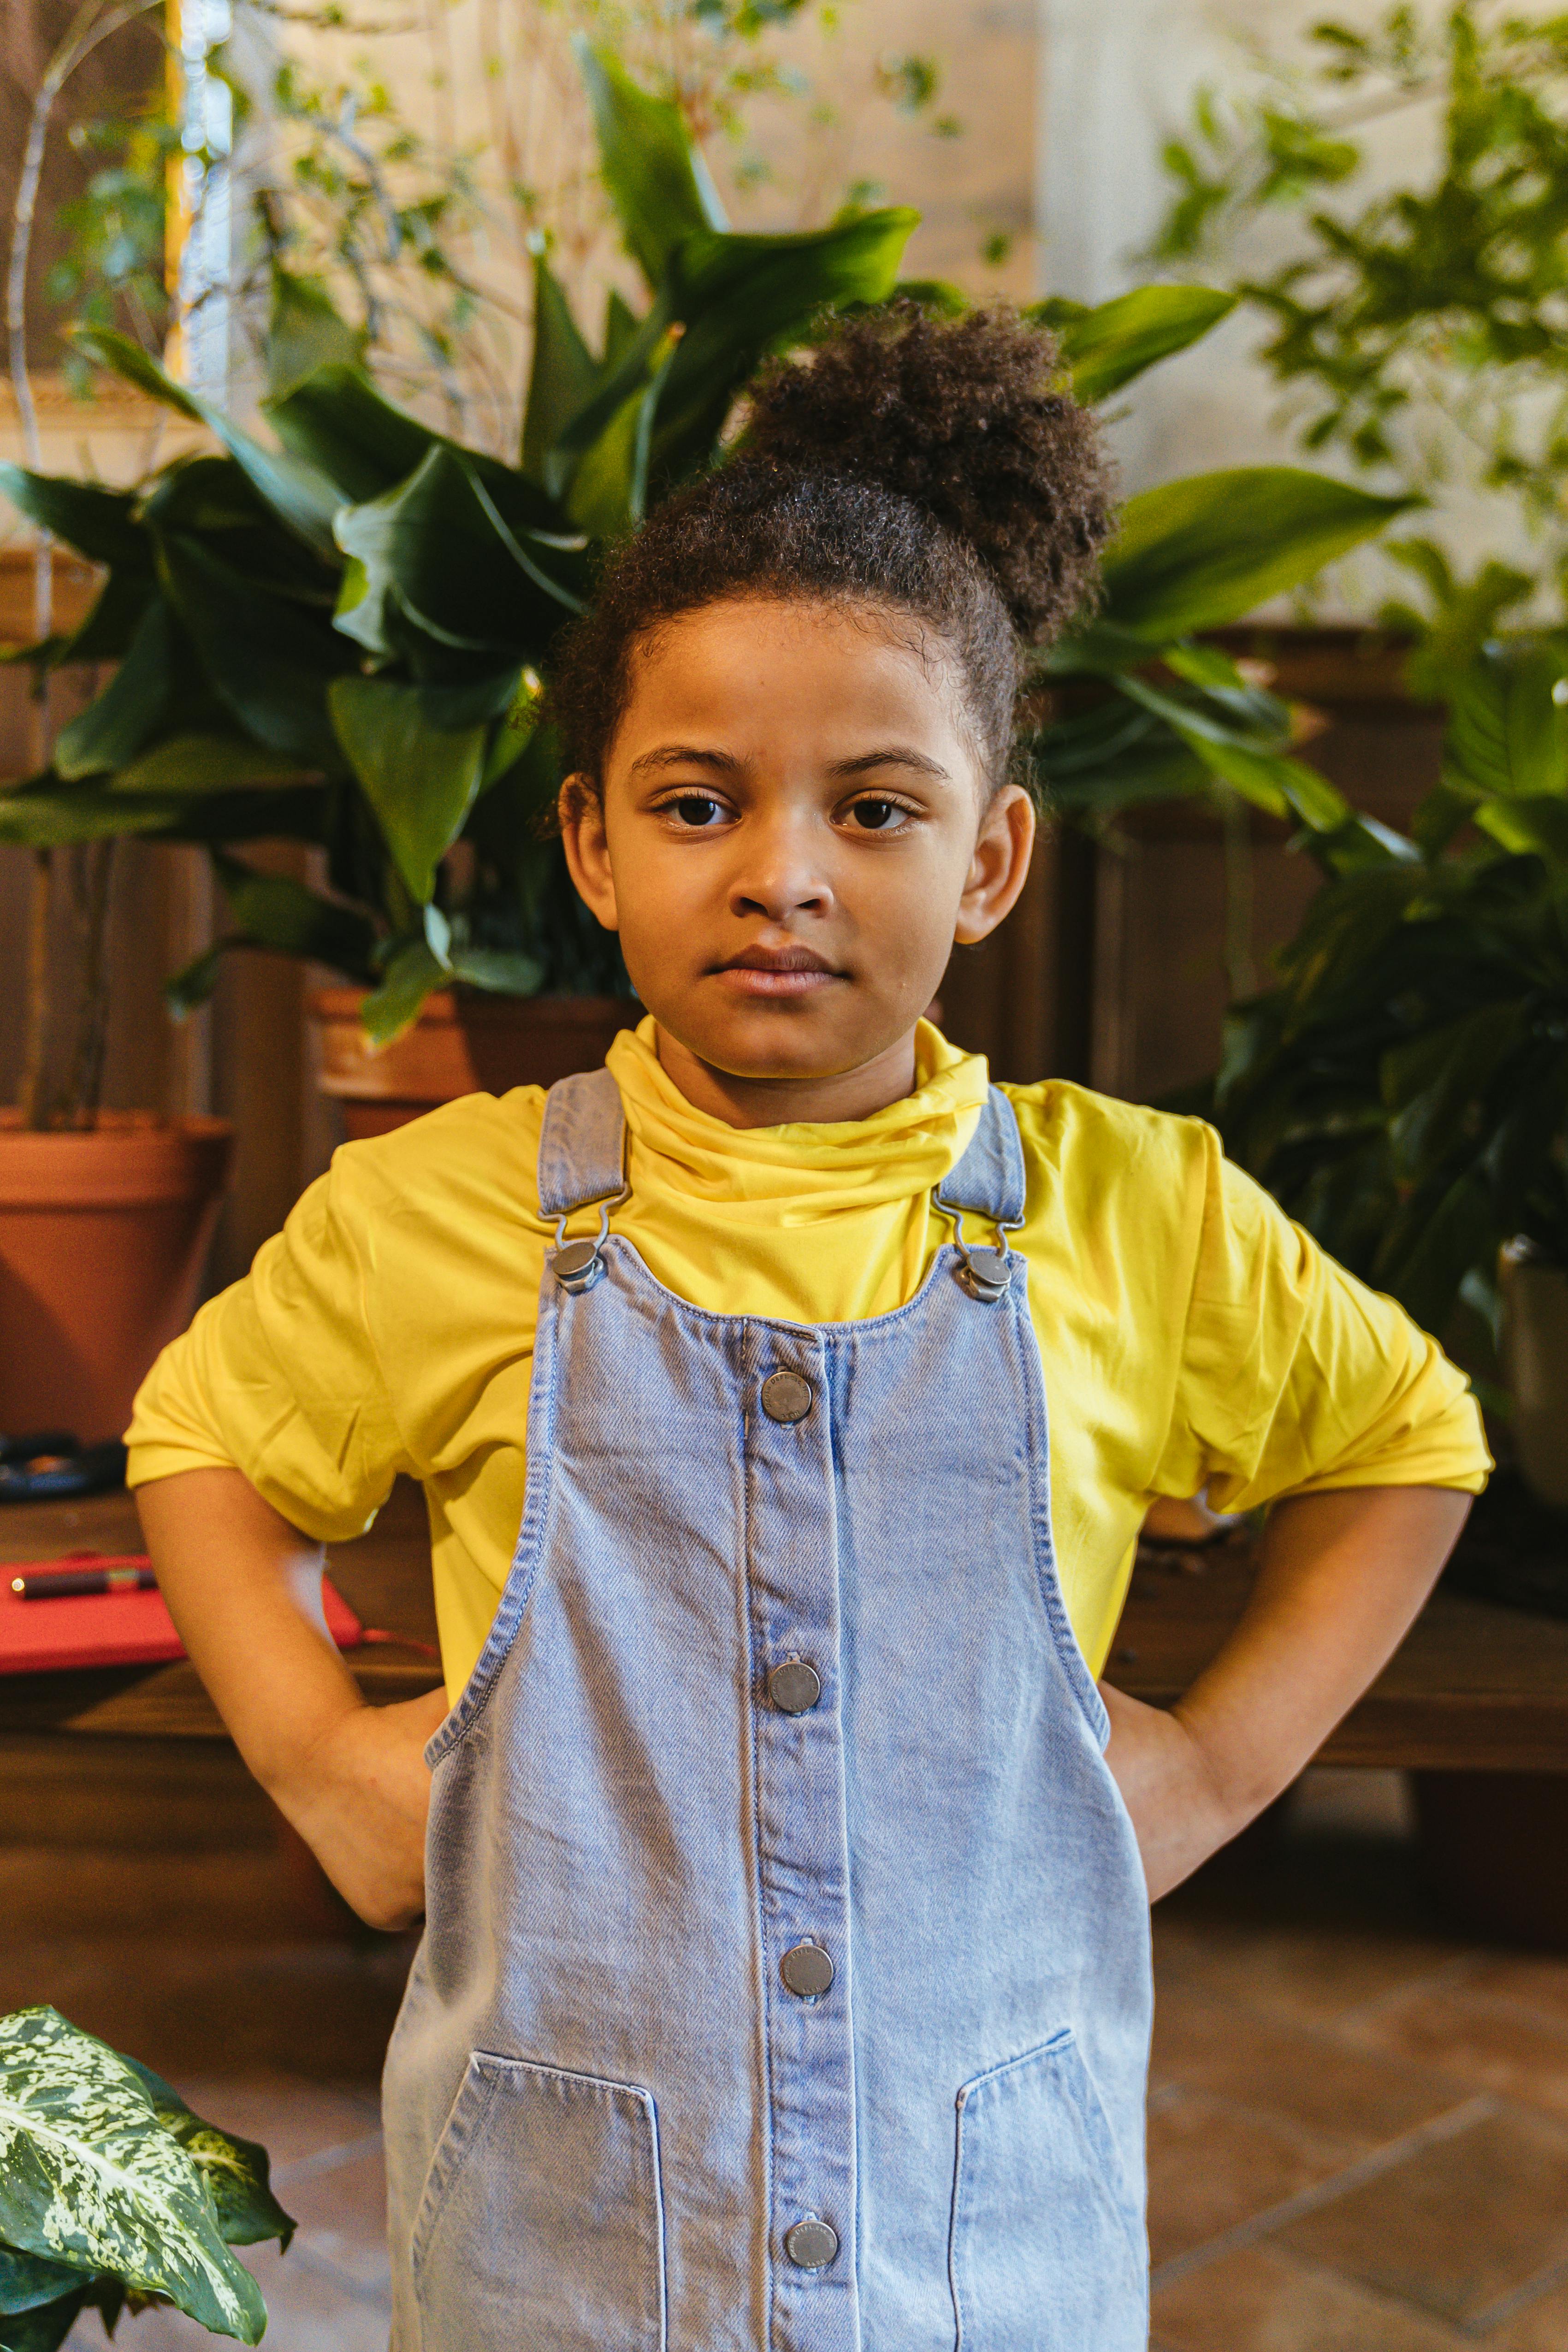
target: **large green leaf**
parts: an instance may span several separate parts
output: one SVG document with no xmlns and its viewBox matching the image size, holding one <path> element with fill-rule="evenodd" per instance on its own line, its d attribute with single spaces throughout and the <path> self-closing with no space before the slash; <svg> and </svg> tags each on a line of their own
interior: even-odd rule
<svg viewBox="0 0 1568 2352">
<path fill-rule="evenodd" d="M 571 517 L 585 532 L 601 539 L 615 539 L 641 522 L 646 509 L 650 450 L 659 399 L 679 340 L 673 329 L 655 353 L 647 385 L 631 394 L 575 470 L 566 503 Z"/>
<path fill-rule="evenodd" d="M 376 498 L 413 472 L 438 436 L 380 395 L 358 369 L 339 362 L 321 365 L 281 397 L 265 403 L 266 413 L 287 450 L 331 483 L 340 499 L 358 502 Z"/>
<path fill-rule="evenodd" d="M 1429 1329 L 1447 1319 L 1467 1273 L 1479 1261 L 1489 1272 L 1494 1269 L 1501 1236 L 1498 1234 L 1486 1185 L 1475 1169 L 1467 1169 L 1434 1199 L 1405 1203 L 1387 1233 L 1371 1271 L 1377 1286 L 1393 1289 L 1416 1322 Z"/>
<path fill-rule="evenodd" d="M 53 759 L 58 774 L 68 781 L 118 770 L 131 761 L 165 721 L 175 699 L 178 683 L 175 667 L 178 636 L 168 604 L 158 596 L 145 609 L 121 665 L 99 698 L 58 733 Z"/>
<path fill-rule="evenodd" d="M 355 676 L 339 679 L 330 692 L 331 708 L 339 740 L 380 824 L 400 875 L 416 902 L 431 898 L 437 865 L 457 837 L 480 785 L 487 742 L 486 728 L 475 725 L 452 732 L 436 732 L 432 726 L 427 689 Z"/>
<path fill-rule="evenodd" d="M 112 2272 L 136 2292 L 163 2295 L 215 2333 L 255 2345 L 266 2327 L 266 2309 L 255 2281 L 223 2244 L 210 2191 L 192 2158 L 164 2128 L 135 2073 L 108 2046 L 76 2029 L 52 2009 L 34 2007 L 0 2021 L 0 2240 L 20 2250 L 68 2263 L 87 2274 Z"/>
<path fill-rule="evenodd" d="M 93 562 L 111 566 L 126 566 L 151 574 L 152 551 L 137 519 L 137 495 L 75 478 L 44 476 L 10 463 L 0 463 L 0 491 L 30 520 Z"/>
<path fill-rule="evenodd" d="M 1072 372 L 1073 388 L 1079 400 L 1093 405 L 1153 366 L 1199 341 L 1235 309 L 1240 298 L 1236 293 L 1195 286 L 1151 285 L 1139 288 L 1092 309 L 1048 302 L 1033 306 L 1029 315 L 1057 329 L 1063 357 Z"/>
<path fill-rule="evenodd" d="M 72 342 L 88 356 L 190 420 L 205 425 L 228 451 L 270 510 L 320 554 L 331 555 L 331 520 L 337 501 L 330 482 L 321 472 L 287 452 L 267 450 L 218 405 L 178 384 L 131 339 L 112 330 L 78 326 L 69 331 Z"/>
<path fill-rule="evenodd" d="M 533 526 L 541 518 L 558 519 L 554 506 L 520 475 L 479 467 L 445 443 L 435 443 L 408 478 L 375 499 L 341 509 L 337 522 L 339 544 L 353 562 L 336 614 L 336 628 L 384 657 L 397 643 L 389 599 L 437 644 L 462 649 L 542 656 L 544 646 L 579 600 L 560 573 L 580 566 L 580 543 L 563 545 L 561 533 L 542 537 Z"/>
<path fill-rule="evenodd" d="M 110 570 L 92 604 L 75 633 L 60 646 L 56 657 L 58 664 L 118 662 L 125 657 L 141 621 L 158 593 L 149 549 L 147 567 L 121 565 Z"/>
<path fill-rule="evenodd" d="M 1537 853 L 1561 870 L 1568 869 L 1568 798 L 1560 793 L 1500 798 L 1477 805 L 1472 813 L 1477 826 L 1511 854 Z"/>
<path fill-rule="evenodd" d="M 181 814 L 181 804 L 152 798 L 122 797 L 94 781 L 71 788 L 59 788 L 48 778 L 0 793 L 0 843 L 33 848 L 47 848 L 128 835 L 162 833 Z"/>
<path fill-rule="evenodd" d="M 453 976 L 491 992 L 521 997 L 531 996 L 538 991 L 543 977 L 543 967 L 538 959 L 520 950 L 505 950 L 458 945 L 451 948 L 448 961 Z"/>
<path fill-rule="evenodd" d="M 231 792 L 253 785 L 301 778 L 301 762 L 238 736 L 178 732 L 154 743 L 113 775 L 110 788 L 120 793 L 180 796 Z"/>
<path fill-rule="evenodd" d="M 334 550 L 330 562 L 283 523 L 256 489 L 243 467 L 228 455 L 203 454 L 181 457 L 162 472 L 145 496 L 140 511 L 150 530 L 154 557 L 170 532 L 185 532 L 202 541 L 254 584 L 273 589 L 321 612 L 329 611 L 336 592 L 338 565 Z"/>
<path fill-rule="evenodd" d="M 1289 702 L 1247 677 L 1232 656 L 1213 645 L 1180 641 L 1162 647 L 1160 660 L 1179 677 L 1199 689 L 1205 705 L 1216 712 L 1230 728 L 1260 748 L 1282 750 L 1291 741 L 1295 716 Z"/>
<path fill-rule="evenodd" d="M 1213 697 L 1183 699 L 1131 673 L 1119 681 L 1121 691 L 1163 719 L 1198 757 L 1211 775 L 1267 813 L 1282 817 L 1296 814 L 1315 831 L 1331 831 L 1343 824 L 1352 814 L 1342 796 L 1321 775 L 1260 740 L 1259 730 L 1245 727 Z"/>
<path fill-rule="evenodd" d="M 1119 533 L 1104 566 L 1105 618 L 1152 641 L 1210 628 L 1238 619 L 1275 594 L 1295 588 L 1422 500 L 1407 497 L 1380 497 L 1301 469 L 1281 466 L 1231 469 L 1188 478 L 1135 495 L 1122 509 Z"/>
<path fill-rule="evenodd" d="M 607 295 L 603 341 L 603 363 L 606 370 L 617 365 L 638 331 L 638 320 L 618 290 L 612 288 Z"/>
<path fill-rule="evenodd" d="M 68 786 L 48 774 L 0 793 L 0 843 L 42 849 L 127 835 L 202 845 L 278 839 L 320 844 L 326 838 L 327 798 L 321 788 L 274 784 L 256 791 L 243 785 L 184 796 L 121 792 L 117 781 L 96 778 Z"/>
<path fill-rule="evenodd" d="M 452 977 L 449 966 L 437 958 L 424 937 L 405 944 L 389 961 L 378 987 L 367 996 L 361 1009 L 362 1024 L 374 1047 L 384 1047 L 412 1026 L 430 994 L 447 984 Z"/>
<path fill-rule="evenodd" d="M 1031 764 L 1044 800 L 1049 806 L 1073 814 L 1109 813 L 1143 803 L 1205 792 L 1209 772 L 1161 717 L 1118 695 L 1108 694 L 1088 709 L 1054 720 L 1043 728 L 1028 745 Z"/>
<path fill-rule="evenodd" d="M 622 429 L 628 402 L 646 389 L 664 365 L 650 450 L 650 472 L 665 484 L 713 461 L 719 435 L 737 395 L 763 357 L 803 335 L 820 313 L 847 304 L 884 302 L 895 289 L 901 253 L 920 215 L 904 207 L 862 215 L 819 231 L 776 236 L 693 234 L 678 248 L 654 304 L 591 400 L 551 450 L 545 471 L 552 488 L 563 490 L 575 467 L 605 434 Z M 672 354 L 668 354 L 668 331 L 677 324 L 685 330 Z"/>
<path fill-rule="evenodd" d="M 1401 1178 L 1415 1181 L 1452 1155 L 1457 1141 L 1474 1140 L 1483 1130 L 1484 1099 L 1500 1065 L 1525 1034 L 1530 1008 L 1523 999 L 1489 1003 L 1384 1055 L 1380 1074 L 1384 1106 L 1394 1116 L 1390 1134 L 1394 1170 Z"/>
<path fill-rule="evenodd" d="M 275 263 L 271 272 L 271 297 L 265 348 L 268 396 L 278 398 L 318 367 L 325 364 L 363 365 L 369 337 L 364 328 L 353 328 L 337 310 L 325 282 L 318 277 L 291 273 Z"/>
<path fill-rule="evenodd" d="M 84 2307 L 88 2305 L 91 2290 L 90 2283 L 79 2283 L 63 2296 L 20 2313 L 9 2319 L 0 2318 L 0 2352 L 58 2352 Z"/>
<path fill-rule="evenodd" d="M 316 616 L 295 603 L 253 583 L 192 533 L 171 532 L 161 541 L 160 569 L 166 589 L 196 647 L 210 683 L 247 733 L 271 750 L 296 758 L 312 769 L 330 770 L 338 764 L 336 743 L 324 702 L 327 684 L 355 663 L 353 648 L 332 629 L 329 612 Z"/>
<path fill-rule="evenodd" d="M 160 2123 L 184 2148 L 206 2183 L 226 2245 L 247 2244 L 277 2240 L 285 2252 L 298 2226 L 272 2195 L 269 2180 L 270 2164 L 267 2150 L 258 2144 L 233 2136 L 197 2116 L 165 2080 L 134 2058 L 124 2060 L 142 2084 Z"/>
<path fill-rule="evenodd" d="M 291 877 L 261 873 L 241 861 L 218 853 L 213 861 L 229 909 L 239 930 L 239 942 L 329 964 L 356 978 L 369 975 L 376 932 L 367 915 L 323 898 Z"/>
<path fill-rule="evenodd" d="M 710 462 L 731 404 L 763 358 L 794 340 L 820 311 L 855 303 L 877 305 L 892 296 L 906 245 L 921 215 L 902 206 L 868 213 L 818 231 L 771 237 L 703 234 L 687 238 L 674 257 L 665 299 L 670 318 L 684 323 L 686 331 L 670 361 L 660 397 L 652 452 L 654 472 L 673 479 Z"/>
<path fill-rule="evenodd" d="M 86 357 L 193 423 L 207 424 L 209 404 L 170 376 L 136 341 L 118 331 L 79 324 L 68 331 L 72 343 Z"/>
<path fill-rule="evenodd" d="M 79 2267 L 0 2245 L 0 2323 L 5 2316 L 44 2306 L 81 2285 L 81 2275 Z M 0 2324 L 0 2342 L 4 2342 L 5 2328 Z"/>
<path fill-rule="evenodd" d="M 545 460 L 548 451 L 592 394 L 601 372 L 577 328 L 564 290 L 542 252 L 535 257 L 532 356 L 521 450 L 521 468 L 535 482 L 546 484 Z M 606 347 L 606 366 L 613 366 L 615 354 Z"/>
<path fill-rule="evenodd" d="M 1447 688 L 1448 722 L 1444 742 L 1444 785 L 1469 798 L 1540 798 L 1568 793 L 1568 710 L 1562 697 L 1568 693 L 1568 647 L 1556 639 L 1530 636 L 1487 643 Z"/>
<path fill-rule="evenodd" d="M 691 142 L 679 107 L 641 90 L 609 50 L 595 49 L 580 35 L 574 42 L 594 117 L 603 180 L 615 205 L 627 248 L 651 286 L 657 288 L 678 246 L 694 230 L 724 230 L 727 218 L 704 163 Z"/>
</svg>

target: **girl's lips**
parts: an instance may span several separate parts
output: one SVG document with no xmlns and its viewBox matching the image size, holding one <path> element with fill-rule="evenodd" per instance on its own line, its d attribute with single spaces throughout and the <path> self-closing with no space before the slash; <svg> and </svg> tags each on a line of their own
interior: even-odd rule
<svg viewBox="0 0 1568 2352">
<path fill-rule="evenodd" d="M 836 982 L 840 976 L 824 965 L 779 967 L 767 965 L 732 964 L 719 968 L 714 976 L 728 992 L 741 997 L 778 1000 L 800 999 Z"/>
</svg>

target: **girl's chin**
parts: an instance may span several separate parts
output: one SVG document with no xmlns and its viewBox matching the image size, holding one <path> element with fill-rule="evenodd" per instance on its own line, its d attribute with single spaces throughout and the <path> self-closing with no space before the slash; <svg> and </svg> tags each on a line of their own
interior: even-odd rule
<svg viewBox="0 0 1568 2352">
<path fill-rule="evenodd" d="M 808 1084 L 842 1078 L 906 1044 L 914 1024 L 890 1035 L 882 1028 L 864 1037 L 846 1034 L 843 1021 L 814 1021 L 809 1017 L 815 1000 L 752 999 L 733 1004 L 728 1018 L 717 1013 L 710 999 L 698 1020 L 683 1020 L 678 1008 L 672 1018 L 655 1011 L 661 1060 L 688 1056 L 720 1076 L 744 1084 Z"/>
</svg>

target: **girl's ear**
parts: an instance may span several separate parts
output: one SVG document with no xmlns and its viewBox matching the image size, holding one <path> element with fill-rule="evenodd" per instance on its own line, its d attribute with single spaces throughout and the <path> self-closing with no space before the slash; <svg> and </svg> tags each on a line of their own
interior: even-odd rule
<svg viewBox="0 0 1568 2352">
<path fill-rule="evenodd" d="M 1027 877 L 1036 834 L 1035 804 L 1021 786 L 1007 783 L 994 793 L 983 818 L 957 918 L 954 939 L 961 944 L 974 944 L 988 937 L 1015 906 Z"/>
<path fill-rule="evenodd" d="M 588 776 L 574 773 L 563 784 L 557 803 L 561 834 L 571 877 L 577 892 L 603 927 L 612 931 L 618 930 L 618 912 L 605 824 L 603 799 Z"/>
</svg>

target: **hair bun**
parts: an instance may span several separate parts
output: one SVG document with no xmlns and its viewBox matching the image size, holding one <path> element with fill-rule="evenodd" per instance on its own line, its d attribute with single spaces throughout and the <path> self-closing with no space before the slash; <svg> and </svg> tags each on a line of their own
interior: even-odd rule
<svg viewBox="0 0 1568 2352">
<path fill-rule="evenodd" d="M 744 454 L 792 471 L 873 481 L 909 498 L 969 546 L 993 577 L 1022 636 L 1031 642 L 1065 627 L 1090 592 L 1098 552 L 1111 532 L 1113 518 L 1110 481 L 1094 420 L 1066 391 L 1055 339 L 1005 308 L 973 310 L 956 320 L 934 320 L 903 299 L 842 323 L 810 354 L 773 363 L 752 388 Z"/>
</svg>

